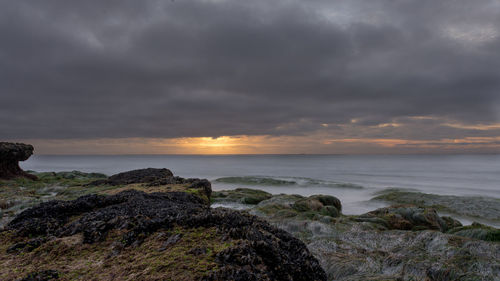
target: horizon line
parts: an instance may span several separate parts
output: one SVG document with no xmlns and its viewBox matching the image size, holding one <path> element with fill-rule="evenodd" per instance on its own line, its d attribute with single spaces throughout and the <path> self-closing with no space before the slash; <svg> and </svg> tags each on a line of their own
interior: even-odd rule
<svg viewBox="0 0 500 281">
<path fill-rule="evenodd" d="M 459 153 L 455 152 L 424 152 L 418 153 L 419 152 L 415 153 L 252 153 L 244 154 L 246 153 L 222 154 L 200 154 L 166 153 L 130 153 L 120 154 L 116 153 L 108 154 L 97 154 L 93 153 L 85 154 L 81 153 L 73 154 L 60 153 L 54 154 L 47 153 L 37 154 L 33 154 L 33 156 L 381 156 L 404 155 L 500 155 L 500 152 L 463 152 Z"/>
</svg>

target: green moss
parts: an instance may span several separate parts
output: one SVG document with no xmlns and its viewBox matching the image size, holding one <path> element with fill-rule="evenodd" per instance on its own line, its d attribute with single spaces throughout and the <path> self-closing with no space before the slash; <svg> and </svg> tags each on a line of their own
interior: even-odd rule
<svg viewBox="0 0 500 281">
<path fill-rule="evenodd" d="M 267 205 L 257 207 L 257 209 L 265 214 L 269 215 L 284 210 L 294 212 L 296 213 L 294 209 L 293 211 L 291 208 L 281 204 L 275 203 L 271 203 L 273 204 L 265 204 Z"/>
<path fill-rule="evenodd" d="M 209 272 L 219 267 L 215 259 L 218 253 L 234 245 L 235 241 L 222 239 L 215 228 L 195 228 L 189 229 L 177 227 L 169 230 L 164 230 L 163 235 L 154 233 L 145 238 L 144 242 L 136 247 L 126 247 L 111 257 L 110 254 L 123 233 L 119 231 L 112 231 L 104 241 L 92 244 L 83 244 L 81 235 L 54 239 L 44 244 L 34 251 L 21 254 L 6 254 L 5 249 L 11 244 L 18 241 L 17 237 L 9 232 L 0 233 L 0 280 L 17 280 L 29 273 L 43 269 L 51 269 L 60 272 L 60 280 L 136 280 L 137 276 L 141 276 L 141 280 L 199 280 Z M 182 238 L 176 243 L 169 246 L 165 250 L 161 250 L 166 239 L 176 233 L 182 233 Z M 196 254 L 191 250 L 201 247 L 207 250 Z"/>
<path fill-rule="evenodd" d="M 320 214 L 327 216 L 334 217 L 338 217 L 340 214 L 336 207 L 334 206 L 325 206 L 321 209 Z"/>
<path fill-rule="evenodd" d="M 186 188 L 185 192 L 189 193 L 201 198 L 202 199 L 208 204 L 210 204 L 210 200 L 207 195 L 202 189 Z"/>
<path fill-rule="evenodd" d="M 456 214 L 467 217 L 474 218 L 478 218 L 491 221 L 500 222 L 500 199 L 472 196 L 463 196 L 441 195 L 423 193 L 419 192 L 407 191 L 396 189 L 389 189 L 378 193 L 372 200 L 382 201 L 400 204 L 408 204 L 435 209 L 435 210 L 452 214 Z M 451 224 L 452 228 L 454 223 Z"/>
<path fill-rule="evenodd" d="M 273 196 L 269 193 L 261 190 L 245 188 L 239 188 L 232 190 L 226 190 L 212 193 L 212 202 L 235 202 L 239 203 L 255 205 L 263 201 L 271 198 Z"/>
<path fill-rule="evenodd" d="M 448 231 L 448 233 L 460 236 L 487 241 L 500 242 L 500 229 L 498 229 L 475 222 L 470 225 L 460 227 L 456 227 Z"/>
<path fill-rule="evenodd" d="M 294 203 L 292 206 L 293 209 L 299 212 L 304 212 L 309 211 L 311 210 L 309 206 L 308 201 L 305 199 L 301 199 Z"/>
<path fill-rule="evenodd" d="M 325 195 L 314 195 L 309 197 L 309 198 L 319 200 L 323 205 L 328 206 L 334 206 L 339 212 L 342 210 L 341 201 L 337 198 L 333 196 Z"/>
</svg>

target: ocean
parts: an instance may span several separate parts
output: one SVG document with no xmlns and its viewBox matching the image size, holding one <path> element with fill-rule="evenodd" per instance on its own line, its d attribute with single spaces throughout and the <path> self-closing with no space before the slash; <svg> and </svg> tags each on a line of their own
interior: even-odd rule
<svg viewBox="0 0 500 281">
<path fill-rule="evenodd" d="M 370 201 L 377 192 L 390 188 L 400 188 L 441 195 L 479 196 L 500 198 L 500 155 L 35 155 L 20 165 L 24 170 L 45 171 L 68 171 L 77 170 L 85 172 L 98 172 L 110 175 L 120 172 L 149 167 L 170 169 L 176 176 L 206 178 L 212 181 L 213 190 L 231 189 L 241 187 L 257 188 L 276 194 L 284 193 L 305 195 L 324 194 L 336 196 L 342 201 L 344 214 L 361 214 L 386 205 L 380 202 Z"/>
</svg>

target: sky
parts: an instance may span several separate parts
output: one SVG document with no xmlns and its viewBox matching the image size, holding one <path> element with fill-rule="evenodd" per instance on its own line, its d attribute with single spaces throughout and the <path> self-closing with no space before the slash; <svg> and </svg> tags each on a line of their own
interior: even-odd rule
<svg viewBox="0 0 500 281">
<path fill-rule="evenodd" d="M 343 154 L 414 153 L 499 153 L 500 147 L 500 0 L 494 0 L 300 0 L 93 0 L 79 1 L 57 0 L 0 0 L 0 140 L 33 143 L 38 154 L 194 154 L 311 153 Z"/>
</svg>

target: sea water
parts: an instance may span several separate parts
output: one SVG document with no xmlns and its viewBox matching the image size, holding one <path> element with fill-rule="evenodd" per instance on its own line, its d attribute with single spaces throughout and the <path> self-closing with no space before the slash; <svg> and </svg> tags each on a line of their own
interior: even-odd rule
<svg viewBox="0 0 500 281">
<path fill-rule="evenodd" d="M 324 194 L 336 196 L 342 201 L 344 214 L 361 214 L 383 206 L 381 202 L 369 201 L 374 197 L 376 192 L 389 188 L 401 188 L 442 195 L 480 196 L 500 198 L 500 155 L 343 155 L 168 155 L 43 155 L 34 155 L 28 160 L 21 163 L 22 169 L 38 171 L 68 171 L 77 170 L 85 172 L 99 172 L 109 175 L 130 170 L 150 167 L 157 168 L 169 168 L 176 176 L 206 178 L 212 181 L 213 190 L 232 189 L 242 187 L 261 189 L 274 194 L 284 193 L 305 195 Z M 216 179 L 231 177 L 223 182 L 216 181 Z"/>
</svg>

